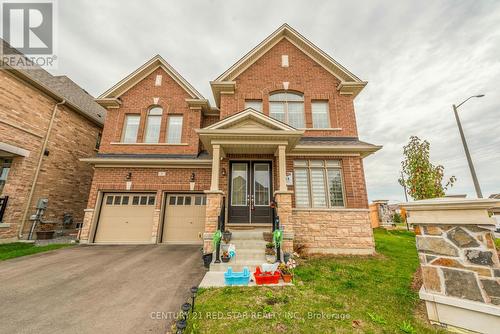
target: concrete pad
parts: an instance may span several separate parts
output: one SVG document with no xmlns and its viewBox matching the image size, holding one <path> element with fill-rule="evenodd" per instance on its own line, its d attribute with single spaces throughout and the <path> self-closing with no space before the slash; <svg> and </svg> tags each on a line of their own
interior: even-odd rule
<svg viewBox="0 0 500 334">
<path fill-rule="evenodd" d="M 3 307 L 0 313 L 0 333 L 165 333 L 173 319 L 173 315 L 190 296 L 189 288 L 194 285 L 198 285 L 206 271 L 202 264 L 200 246 L 174 245 L 126 245 L 114 246 L 93 245 L 89 246 L 77 246 L 0 262 L 0 299 Z"/>
<path fill-rule="evenodd" d="M 215 272 L 211 271 L 206 273 L 199 286 L 201 288 L 227 287 L 224 280 L 224 272 Z M 280 279 L 279 284 L 260 285 L 256 285 L 254 277 L 252 273 L 251 275 L 250 281 L 248 285 L 232 285 L 235 286 L 249 286 L 247 287 L 258 286 L 274 287 L 283 286 L 293 286 L 293 283 L 286 283 Z"/>
</svg>

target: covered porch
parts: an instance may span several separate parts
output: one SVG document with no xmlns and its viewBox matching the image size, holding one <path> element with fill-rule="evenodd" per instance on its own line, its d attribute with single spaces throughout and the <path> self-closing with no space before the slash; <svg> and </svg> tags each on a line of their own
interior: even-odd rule
<svg viewBox="0 0 500 334">
<path fill-rule="evenodd" d="M 273 213 L 279 216 L 280 228 L 284 229 L 287 236 L 283 246 L 288 249 L 292 249 L 293 227 L 290 220 L 292 209 L 292 192 L 287 190 L 286 156 L 298 143 L 304 132 L 262 114 L 252 109 L 246 109 L 211 126 L 198 130 L 203 145 L 211 153 L 212 161 L 211 187 L 207 194 L 207 204 L 204 240 L 204 251 L 209 252 L 212 247 L 211 241 L 214 232 L 220 228 L 222 223 L 227 229 L 264 230 L 271 231 L 273 222 Z M 274 213 L 271 206 L 273 202 L 277 203 Z"/>
</svg>

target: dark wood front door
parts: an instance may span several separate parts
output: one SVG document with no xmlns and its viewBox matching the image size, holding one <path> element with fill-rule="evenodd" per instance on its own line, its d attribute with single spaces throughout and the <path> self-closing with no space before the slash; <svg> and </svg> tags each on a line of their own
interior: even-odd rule
<svg viewBox="0 0 500 334">
<path fill-rule="evenodd" d="M 272 223 L 270 206 L 272 190 L 271 167 L 271 163 L 264 161 L 255 161 L 251 162 L 243 161 L 235 161 L 230 164 L 231 171 L 229 178 L 229 223 L 253 223 L 257 224 L 268 223 Z"/>
</svg>

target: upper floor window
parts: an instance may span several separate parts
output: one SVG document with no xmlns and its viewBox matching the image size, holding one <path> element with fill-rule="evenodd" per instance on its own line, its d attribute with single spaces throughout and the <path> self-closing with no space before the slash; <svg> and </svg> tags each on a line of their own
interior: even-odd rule
<svg viewBox="0 0 500 334">
<path fill-rule="evenodd" d="M 337 160 L 294 160 L 295 187 L 296 207 L 311 207 L 315 208 L 336 207 L 344 207 L 343 186 L 341 171 L 341 162 Z"/>
<path fill-rule="evenodd" d="M 278 120 L 288 124 L 296 128 L 305 128 L 304 113 L 304 98 L 302 94 L 295 93 L 289 92 L 278 92 L 280 93 L 275 93 L 269 96 L 270 116 Z"/>
<path fill-rule="evenodd" d="M 181 143 L 182 135 L 182 131 L 183 117 L 181 116 L 169 116 L 168 122 L 167 137 L 167 143 L 176 144 Z"/>
<path fill-rule="evenodd" d="M 125 116 L 124 130 L 123 131 L 122 142 L 127 143 L 136 143 L 140 120 L 140 115 L 132 115 L 130 114 Z"/>
<path fill-rule="evenodd" d="M 262 100 L 245 100 L 245 109 L 250 108 L 251 108 L 257 111 L 262 112 Z"/>
<path fill-rule="evenodd" d="M 312 101 L 312 122 L 313 128 L 328 128 L 330 127 L 329 120 L 329 110 L 328 101 Z"/>
<path fill-rule="evenodd" d="M 158 143 L 160 135 L 160 130 L 162 115 L 163 111 L 161 107 L 154 107 L 149 110 L 146 123 L 145 138 L 145 143 Z"/>
</svg>

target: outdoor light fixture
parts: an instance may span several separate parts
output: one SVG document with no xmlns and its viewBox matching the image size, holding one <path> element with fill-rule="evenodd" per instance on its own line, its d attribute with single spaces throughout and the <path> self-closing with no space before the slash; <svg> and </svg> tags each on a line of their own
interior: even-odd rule
<svg viewBox="0 0 500 334">
<path fill-rule="evenodd" d="M 227 174 L 226 169 L 224 168 L 222 168 L 221 171 L 222 176 L 226 176 Z"/>
<path fill-rule="evenodd" d="M 132 176 L 132 173 L 130 172 L 128 172 L 125 178 L 126 181 L 131 180 Z"/>
<path fill-rule="evenodd" d="M 177 329 L 176 333 L 178 334 L 182 334 L 185 329 L 187 326 L 187 324 L 185 320 L 178 320 L 176 323 L 176 329 Z"/>
<path fill-rule="evenodd" d="M 190 183 L 190 190 L 193 191 L 195 187 L 195 173 L 193 173 L 195 172 L 191 173 L 190 180 L 189 185 Z"/>
<path fill-rule="evenodd" d="M 184 320 L 187 320 L 188 313 L 191 308 L 191 304 L 186 302 L 187 303 L 184 303 L 181 307 L 183 314 Z"/>
<path fill-rule="evenodd" d="M 192 298 L 191 311 L 194 312 L 195 302 L 196 295 L 198 290 L 198 287 L 196 286 L 192 286 L 194 287 L 191 287 L 190 291 L 192 295 Z"/>
</svg>

